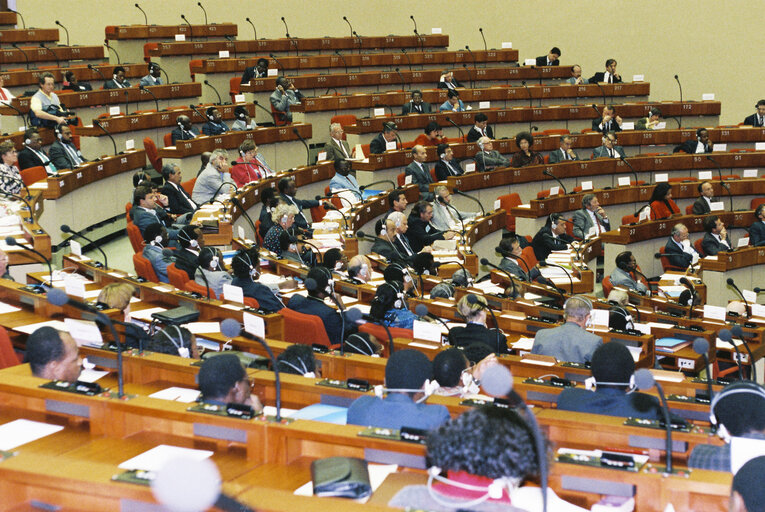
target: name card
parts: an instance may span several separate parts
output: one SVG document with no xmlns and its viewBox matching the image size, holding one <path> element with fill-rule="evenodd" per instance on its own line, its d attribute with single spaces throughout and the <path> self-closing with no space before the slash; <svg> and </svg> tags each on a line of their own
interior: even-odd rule
<svg viewBox="0 0 765 512">
<path fill-rule="evenodd" d="M 120 106 L 110 106 L 109 109 L 109 115 L 112 116 L 120 115 Z"/>
<path fill-rule="evenodd" d="M 243 103 L 247 100 L 245 100 L 245 95 L 243 94 L 238 94 L 234 96 L 234 102 L 237 103 Z"/>
<path fill-rule="evenodd" d="M 532 59 L 525 59 L 524 64 L 524 65 L 529 66 L 535 66 L 536 64 L 536 59 L 534 58 L 530 58 Z"/>
<path fill-rule="evenodd" d="M 268 70 L 267 68 L 267 76 L 270 77 L 274 77 L 278 76 L 278 69 L 273 68 L 269 68 Z"/>
<path fill-rule="evenodd" d="M 752 315 L 756 317 L 763 318 L 765 318 L 765 305 L 763 305 L 752 302 L 751 305 L 752 311 Z"/>
<path fill-rule="evenodd" d="M 377 117 L 380 116 L 384 116 L 385 114 L 385 109 L 383 108 L 374 108 L 373 111 L 373 115 Z"/>
<path fill-rule="evenodd" d="M 758 170 L 756 169 L 745 169 L 743 172 L 743 177 L 746 178 L 757 178 L 758 176 Z"/>
<path fill-rule="evenodd" d="M 591 181 L 585 181 L 581 183 L 582 189 L 583 191 L 588 190 L 593 190 L 593 182 Z"/>
<path fill-rule="evenodd" d="M 668 174 L 666 173 L 658 173 L 660 174 L 655 174 L 655 180 L 653 180 L 657 183 L 664 182 L 668 182 Z"/>
<path fill-rule="evenodd" d="M 715 94 L 713 93 L 705 93 L 703 94 L 702 95 L 702 101 L 713 101 L 715 98 Z"/>
<path fill-rule="evenodd" d="M 501 44 L 501 48 L 504 49 L 512 49 L 512 42 L 502 42 Z"/>
<path fill-rule="evenodd" d="M 75 297 L 85 298 L 85 280 L 74 276 L 67 275 L 64 279 L 64 287 L 65 291 L 68 295 L 77 296 Z"/>
<path fill-rule="evenodd" d="M 721 306 L 716 306 L 705 304 L 703 307 L 703 317 L 716 320 L 720 320 L 724 321 L 726 316 L 726 308 Z"/>
<path fill-rule="evenodd" d="M 498 210 L 501 209 L 501 202 L 498 198 L 494 203 L 494 210 Z"/>
<path fill-rule="evenodd" d="M 237 228 L 238 238 L 241 240 L 246 240 L 245 231 L 243 227 L 241 226 L 237 226 Z"/>
<path fill-rule="evenodd" d="M 441 341 L 441 330 L 439 325 L 423 321 L 415 320 L 413 324 L 413 334 L 414 338 L 433 342 L 440 343 Z"/>
<path fill-rule="evenodd" d="M 737 248 L 745 247 L 749 245 L 749 241 L 750 241 L 749 237 L 741 237 L 740 239 L 739 237 L 737 244 Z"/>
<path fill-rule="evenodd" d="M 765 142 L 756 142 L 755 145 L 755 150 L 765 150 Z"/>
<path fill-rule="evenodd" d="M 661 130 L 666 129 L 666 122 L 664 121 L 661 122 L 656 124 L 654 129 L 657 130 Z"/>
<path fill-rule="evenodd" d="M 638 75 L 633 75 L 632 81 L 635 82 L 643 82 L 644 80 L 644 75 L 640 74 Z"/>
<path fill-rule="evenodd" d="M 224 284 L 222 289 L 225 300 L 239 304 L 244 304 L 244 298 L 243 291 L 241 287 L 228 284 Z"/>
<path fill-rule="evenodd" d="M 175 34 L 175 36 L 174 37 L 176 42 L 182 42 L 186 40 L 185 38 L 185 34 Z"/>
<path fill-rule="evenodd" d="M 713 152 L 726 152 L 727 150 L 727 144 L 713 144 Z"/>
<path fill-rule="evenodd" d="M 386 142 L 386 151 L 396 150 L 396 142 L 395 140 L 393 141 Z"/>
<path fill-rule="evenodd" d="M 560 188 L 559 186 L 555 186 L 550 188 L 550 196 L 555 196 L 559 194 Z"/>
<path fill-rule="evenodd" d="M 643 221 L 648 220 L 649 216 L 650 210 L 649 208 L 644 208 L 640 213 L 638 217 L 638 222 L 642 222 Z"/>
<path fill-rule="evenodd" d="M 135 148 L 135 144 L 134 139 L 127 139 L 125 145 L 126 143 L 126 150 L 131 150 Z"/>
<path fill-rule="evenodd" d="M 325 161 L 327 158 L 327 152 L 325 151 L 321 151 L 323 152 L 319 152 L 317 156 L 317 161 Z"/>
<path fill-rule="evenodd" d="M 438 27 L 433 27 L 435 28 L 431 28 L 431 34 L 442 34 L 442 29 Z"/>
<path fill-rule="evenodd" d="M 711 202 L 710 205 L 710 211 L 724 211 L 724 204 L 721 200 L 717 202 Z"/>
<path fill-rule="evenodd" d="M 698 176 L 700 181 L 701 180 L 711 180 L 712 178 L 712 171 L 699 171 Z"/>
<path fill-rule="evenodd" d="M 265 338 L 265 325 L 263 319 L 259 316 L 244 312 L 243 315 L 244 330 L 249 333 L 253 335 Z"/>
<path fill-rule="evenodd" d="M 480 102 L 479 103 L 479 109 L 490 109 L 491 107 L 491 102 L 489 101 L 482 101 Z"/>
<path fill-rule="evenodd" d="M 227 50 L 223 50 L 219 51 L 219 58 L 229 58 L 229 51 Z"/>
<path fill-rule="evenodd" d="M 407 185 L 412 183 L 413 176 L 412 175 L 409 175 L 405 176 L 405 184 L 407 184 Z"/>
<path fill-rule="evenodd" d="M 634 122 L 623 122 L 621 127 L 623 131 L 624 130 L 634 130 Z"/>
<path fill-rule="evenodd" d="M 476 170 L 476 166 L 475 162 L 465 163 L 465 172 L 468 173 L 473 172 Z"/>
<path fill-rule="evenodd" d="M 78 242 L 74 240 L 70 240 L 69 243 L 71 251 L 71 253 L 79 257 L 82 257 L 82 253 L 81 244 Z"/>
<path fill-rule="evenodd" d="M 756 302 L 757 300 L 757 295 L 754 291 L 743 289 L 742 292 L 744 299 L 751 304 Z"/>
<path fill-rule="evenodd" d="M 362 145 L 360 144 L 356 144 L 354 150 L 354 156 L 357 158 L 365 158 L 365 156 L 362 149 Z"/>
<path fill-rule="evenodd" d="M 630 177 L 625 176 L 623 177 L 618 177 L 618 186 L 630 186 Z"/>
</svg>

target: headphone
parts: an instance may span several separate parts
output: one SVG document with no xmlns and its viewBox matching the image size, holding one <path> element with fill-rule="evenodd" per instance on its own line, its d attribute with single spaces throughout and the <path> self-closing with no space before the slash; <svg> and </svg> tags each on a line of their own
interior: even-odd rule
<svg viewBox="0 0 765 512">
<path fill-rule="evenodd" d="M 209 107 L 206 111 L 207 118 L 211 121 L 214 121 L 214 117 L 212 114 L 215 109 L 215 107 Z"/>
<path fill-rule="evenodd" d="M 446 154 L 445 153 L 441 153 L 440 155 L 439 153 L 439 157 L 442 159 L 444 159 Z"/>
<path fill-rule="evenodd" d="M 628 329 L 634 330 L 634 321 L 632 317 L 626 309 L 618 305 L 614 305 L 609 309 L 609 313 L 615 313 L 622 316 L 625 320 L 625 328 Z"/>
<path fill-rule="evenodd" d="M 625 251 L 616 256 L 616 264 L 618 268 L 626 272 L 631 272 L 628 268 L 629 262 L 629 257 L 624 256 L 629 252 Z M 631 252 L 630 255 L 631 257 Z"/>
<path fill-rule="evenodd" d="M 300 357 L 296 360 L 299 361 L 300 365 L 302 369 L 293 364 L 288 361 L 283 359 L 279 361 L 279 365 L 283 364 L 292 368 L 296 371 L 302 376 L 308 378 L 316 378 L 315 372 L 311 371 L 309 372 L 304 362 Z"/>
<path fill-rule="evenodd" d="M 238 119 L 244 120 L 246 118 L 247 112 L 245 108 L 240 106 L 239 106 L 235 108 L 235 117 Z"/>
<path fill-rule="evenodd" d="M 172 327 L 176 330 L 178 343 L 176 343 L 176 340 L 167 332 L 167 328 L 161 331 L 161 332 L 176 348 L 178 352 L 178 355 L 184 358 L 190 358 L 190 352 L 188 347 L 183 346 L 183 337 L 179 327 L 173 324 Z"/>
<path fill-rule="evenodd" d="M 382 286 L 386 285 L 392 288 L 396 294 L 396 299 L 393 304 L 394 309 L 401 309 L 405 306 L 406 300 L 403 291 L 395 284 L 385 282 Z"/>
<path fill-rule="evenodd" d="M 349 277 L 354 278 L 359 278 L 357 277 L 362 276 L 365 278 L 369 277 L 369 267 L 365 262 L 359 267 L 348 267 L 348 273 Z"/>
<path fill-rule="evenodd" d="M 382 399 L 386 392 L 411 393 L 417 393 L 421 392 L 425 395 L 415 402 L 419 404 L 423 402 L 430 396 L 436 392 L 440 387 L 439 383 L 434 380 L 426 379 L 421 389 L 392 388 L 387 388 L 383 385 L 378 385 L 374 386 L 374 393 L 376 397 Z"/>
<path fill-rule="evenodd" d="M 714 411 L 716 406 L 720 400 L 730 395 L 746 393 L 754 395 L 765 401 L 765 390 L 762 386 L 750 381 L 738 381 L 726 387 L 722 391 L 715 395 L 710 404 L 710 414 L 709 418 L 710 424 L 717 428 L 717 433 L 726 443 L 730 443 L 731 436 L 724 424 L 720 423 Z"/>
<path fill-rule="evenodd" d="M 350 335 L 345 339 L 344 343 L 351 347 L 359 353 L 365 355 L 374 357 L 377 356 L 375 348 L 369 340 L 363 336 L 362 336 L 357 333 L 353 333 L 355 334 Z M 357 339 L 361 341 L 362 346 L 359 346 L 351 342 L 352 339 Z"/>
<path fill-rule="evenodd" d="M 56 126 L 54 129 L 54 131 L 56 135 L 58 140 L 62 140 L 63 135 L 62 137 L 61 129 L 60 125 L 56 125 Z"/>
<path fill-rule="evenodd" d="M 176 123 L 178 127 L 182 130 L 184 130 L 185 129 L 181 121 L 177 120 Z"/>
<path fill-rule="evenodd" d="M 207 247 L 204 248 L 207 249 L 211 252 L 212 256 L 213 255 L 211 260 L 209 266 L 212 270 L 218 270 L 219 268 L 219 258 L 217 254 L 214 249 Z"/>
<path fill-rule="evenodd" d="M 565 310 L 566 307 L 570 300 L 575 299 L 583 300 L 591 311 L 593 307 L 591 300 L 585 296 L 581 295 L 575 295 L 571 297 L 570 297 L 564 302 L 563 309 Z"/>
<path fill-rule="evenodd" d="M 410 274 L 409 273 L 409 269 L 399 264 L 399 263 L 394 262 L 389 265 L 392 267 L 397 268 L 401 271 L 403 275 L 404 283 L 407 283 L 412 282 L 412 278 Z"/>
<path fill-rule="evenodd" d="M 334 291 L 334 281 L 332 273 L 327 267 L 320 266 L 315 267 L 321 269 L 325 274 L 328 280 L 327 287 L 325 288 L 325 292 L 330 295 L 332 295 Z"/>
<path fill-rule="evenodd" d="M 178 233 L 177 237 L 189 243 L 189 247 L 195 248 L 199 247 L 198 240 L 194 239 L 191 239 L 183 230 L 179 230 Z"/>
<path fill-rule="evenodd" d="M 484 143 L 482 142 L 477 142 L 478 147 L 483 151 L 484 147 Z"/>
<path fill-rule="evenodd" d="M 490 499 L 499 500 L 503 497 L 506 490 L 509 497 L 520 483 L 520 479 L 505 477 L 494 479 L 492 483 L 487 486 L 471 485 L 439 475 L 443 470 L 435 465 L 428 468 L 428 481 L 427 486 L 430 497 L 442 506 L 452 509 L 470 509 Z M 433 489 L 433 480 L 461 489 L 478 492 L 485 492 L 485 494 L 469 502 L 454 502 L 449 500 L 445 500 L 437 495 Z"/>
<path fill-rule="evenodd" d="M 254 279 L 256 278 L 255 276 L 259 274 L 259 272 L 253 263 L 247 252 L 242 252 L 239 256 L 239 260 L 244 262 L 245 260 L 245 256 L 249 267 L 250 272 L 250 276 Z"/>
<path fill-rule="evenodd" d="M 628 390 L 627 393 L 632 393 L 636 388 L 634 373 L 630 377 L 629 382 L 598 382 L 593 376 L 586 378 L 584 382 L 586 390 L 591 391 L 595 391 L 598 384 L 603 385 L 624 386 L 628 386 Z"/>
</svg>

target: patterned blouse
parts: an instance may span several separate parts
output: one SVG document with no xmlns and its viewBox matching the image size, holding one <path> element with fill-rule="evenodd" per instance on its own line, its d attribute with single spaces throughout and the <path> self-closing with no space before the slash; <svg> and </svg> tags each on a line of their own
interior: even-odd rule
<svg viewBox="0 0 765 512">
<path fill-rule="evenodd" d="M 0 163 L 0 191 L 5 193 L 18 195 L 21 190 L 22 186 L 22 179 L 19 170 L 16 166 L 10 166 Z"/>
</svg>

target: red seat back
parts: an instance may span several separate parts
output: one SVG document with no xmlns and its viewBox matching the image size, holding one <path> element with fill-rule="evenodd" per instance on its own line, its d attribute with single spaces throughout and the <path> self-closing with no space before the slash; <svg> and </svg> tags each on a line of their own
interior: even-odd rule
<svg viewBox="0 0 765 512">
<path fill-rule="evenodd" d="M 28 186 L 32 184 L 42 180 L 47 179 L 47 173 L 46 169 L 42 166 L 34 166 L 20 171 L 21 177 L 24 184 Z"/>
<path fill-rule="evenodd" d="M 144 241 L 139 229 L 133 222 L 129 222 L 126 228 L 128 236 L 132 246 L 135 253 L 140 253 L 143 247 Z"/>
<path fill-rule="evenodd" d="M 137 253 L 133 255 L 133 261 L 135 270 L 137 275 L 143 278 L 158 284 L 159 280 L 156 274 L 150 261 L 141 254 Z"/>
<path fill-rule="evenodd" d="M 180 290 L 185 290 L 185 284 L 189 281 L 189 277 L 185 271 L 180 269 L 176 267 L 175 263 L 171 263 L 167 268 L 167 270 L 169 281 L 173 286 Z"/>
<path fill-rule="evenodd" d="M 500 207 L 506 211 L 506 228 L 508 231 L 515 232 L 516 226 L 515 217 L 510 213 L 510 209 L 521 204 L 522 202 L 518 193 L 510 193 L 498 197 L 500 203 Z"/>
<path fill-rule="evenodd" d="M 148 159 L 156 171 L 161 174 L 162 168 L 162 159 L 159 158 L 157 148 L 153 140 L 149 137 L 144 137 L 143 142 L 144 148 Z"/>
<path fill-rule="evenodd" d="M 20 364 L 21 362 L 12 345 L 11 341 L 5 328 L 0 327 L 0 369 L 2 369 Z"/>
<path fill-rule="evenodd" d="M 204 286 L 197 283 L 193 280 L 188 280 L 185 284 L 185 290 L 191 292 L 197 293 L 204 297 L 207 297 L 208 289 Z M 209 292 L 210 298 L 217 299 L 217 296 L 214 290 L 210 289 Z"/>
<path fill-rule="evenodd" d="M 278 312 L 284 317 L 284 340 L 291 343 L 297 343 L 311 345 L 315 343 L 330 347 L 330 342 L 322 321 L 318 316 L 301 313 L 288 308 L 283 308 Z"/>
</svg>

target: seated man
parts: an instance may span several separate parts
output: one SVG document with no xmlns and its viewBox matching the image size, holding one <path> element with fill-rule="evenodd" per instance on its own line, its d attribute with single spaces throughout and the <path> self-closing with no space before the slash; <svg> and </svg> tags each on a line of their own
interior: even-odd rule
<svg viewBox="0 0 765 512">
<path fill-rule="evenodd" d="M 343 140 L 344 131 L 342 125 L 339 123 L 332 123 L 330 126 L 330 140 L 324 146 L 324 151 L 326 151 L 326 155 L 325 160 L 331 161 L 352 158 L 351 150 L 346 140 Z"/>
<path fill-rule="evenodd" d="M 128 88 L 132 86 L 125 77 L 125 70 L 122 66 L 118 66 L 113 69 L 112 79 L 105 82 L 103 89 L 119 89 Z"/>
<path fill-rule="evenodd" d="M 173 219 L 162 207 L 157 204 L 157 194 L 147 185 L 141 184 L 134 190 L 133 199 L 133 206 L 130 211 L 129 214 L 135 224 L 143 235 L 148 226 L 155 223 L 159 223 L 163 226 L 169 228 L 173 225 Z M 170 229 L 170 236 L 172 240 L 177 238 L 177 229 Z"/>
<path fill-rule="evenodd" d="M 191 118 L 186 115 L 181 115 L 176 118 L 176 123 L 178 126 L 172 130 L 171 134 L 172 140 L 172 144 L 175 145 L 178 140 L 190 140 L 199 136 L 198 130 L 192 126 Z"/>
<path fill-rule="evenodd" d="M 77 345 L 73 338 L 66 331 L 59 331 L 48 325 L 37 329 L 28 336 L 26 343 L 26 359 L 34 376 L 48 380 L 74 382 L 78 380 L 81 370 L 82 360 L 79 355 Z"/>
<path fill-rule="evenodd" d="M 444 232 L 450 230 L 454 226 L 459 226 L 461 228 L 463 223 L 467 223 L 478 215 L 473 212 L 464 212 L 457 210 L 451 205 L 452 199 L 452 195 L 446 186 L 439 185 L 434 190 L 435 200 L 432 204 L 433 212 L 431 223 L 436 229 Z"/>
<path fill-rule="evenodd" d="M 546 225 L 539 230 L 532 240 L 531 245 L 538 261 L 545 261 L 551 252 L 567 250 L 570 243 L 574 241 L 572 237 L 566 233 L 566 221 L 562 214 L 554 213 L 548 217 Z"/>
<path fill-rule="evenodd" d="M 706 256 L 712 256 L 716 255 L 720 252 L 727 252 L 732 250 L 732 244 L 722 221 L 718 216 L 714 215 L 704 219 L 704 227 L 706 232 L 702 242 L 702 248 Z"/>
<path fill-rule="evenodd" d="M 582 208 L 574 212 L 572 220 L 574 225 L 573 230 L 573 236 L 582 240 L 593 236 L 597 236 L 602 233 L 610 230 L 610 221 L 604 209 L 599 205 L 599 201 L 595 194 L 589 193 L 582 196 Z"/>
<path fill-rule="evenodd" d="M 242 288 L 244 296 L 253 298 L 258 301 L 260 308 L 269 313 L 278 311 L 285 306 L 278 295 L 268 287 L 256 281 L 260 275 L 260 260 L 257 248 L 238 251 L 231 261 L 231 267 L 233 271 L 234 278 L 230 284 Z"/>
<path fill-rule="evenodd" d="M 451 231 L 443 231 L 439 230 L 430 222 L 433 217 L 433 207 L 426 201 L 419 201 L 413 208 L 408 220 L 408 228 L 406 236 L 412 249 L 416 252 L 420 252 L 425 246 L 429 246 L 437 240 L 454 239 L 455 233 Z"/>
<path fill-rule="evenodd" d="M 199 226 L 190 224 L 183 227 L 178 233 L 177 238 L 180 248 L 174 254 L 176 268 L 185 271 L 189 280 L 194 279 L 198 265 L 198 259 L 200 252 L 204 246 L 204 240 Z"/>
<path fill-rule="evenodd" d="M 765 502 L 765 488 L 760 484 L 762 480 L 762 476 L 765 472 L 765 456 L 759 456 L 751 459 L 744 464 L 736 473 L 733 478 L 733 482 L 731 488 L 731 494 L 729 504 L 729 512 L 755 512 L 761 508 L 761 504 Z"/>
<path fill-rule="evenodd" d="M 329 340 L 332 345 L 340 344 L 344 340 L 346 335 L 357 331 L 356 326 L 349 321 L 345 321 L 345 332 L 342 331 L 343 323 L 340 312 L 324 303 L 324 299 L 335 293 L 329 286 L 330 271 L 323 267 L 314 267 L 308 272 L 305 285 L 308 292 L 308 296 L 296 295 L 291 296 L 287 308 L 306 314 L 320 317 L 324 325 Z"/>
<path fill-rule="evenodd" d="M 170 264 L 174 262 L 174 257 L 164 256 L 163 251 L 168 245 L 168 236 L 166 228 L 157 223 L 154 223 L 147 226 L 144 232 L 144 240 L 145 244 L 142 253 L 145 258 L 149 260 L 156 275 L 160 282 L 165 283 L 169 283 L 167 268 Z"/>
<path fill-rule="evenodd" d="M 436 180 L 441 181 L 445 180 L 450 176 L 458 176 L 464 174 L 464 172 L 459 163 L 454 157 L 453 151 L 449 145 L 444 143 L 442 143 L 437 146 L 437 152 L 439 156 L 439 160 L 435 165 Z"/>
<path fill-rule="evenodd" d="M 576 161 L 580 159 L 573 149 L 572 150 L 573 140 L 570 135 L 562 135 L 560 138 L 560 148 L 549 155 L 549 163 L 552 164 L 567 161 Z"/>
<path fill-rule="evenodd" d="M 757 206 L 754 212 L 755 219 L 749 229 L 750 238 L 749 245 L 752 246 L 761 246 L 765 245 L 765 203 L 764 203 Z"/>
<path fill-rule="evenodd" d="M 546 56 L 541 56 L 536 58 L 536 66 L 556 66 L 560 65 L 559 58 L 561 55 L 561 50 L 557 47 L 553 47 Z"/>
<path fill-rule="evenodd" d="M 276 90 L 270 95 L 270 102 L 277 118 L 280 117 L 287 123 L 292 123 L 292 113 L 289 106 L 299 104 L 303 98 L 302 94 L 286 77 L 282 76 L 276 79 Z"/>
<path fill-rule="evenodd" d="M 491 139 L 487 137 L 482 137 L 478 139 L 477 144 L 480 151 L 475 155 L 476 171 L 481 172 L 491 171 L 499 168 L 508 167 L 510 164 L 510 160 L 503 156 L 497 151 L 493 149 L 493 144 Z"/>
<path fill-rule="evenodd" d="M 387 236 L 385 237 L 391 241 L 393 252 L 390 259 L 401 263 L 405 262 L 407 264 L 411 263 L 417 253 L 410 244 L 409 240 L 406 235 L 408 228 L 408 219 L 403 213 L 397 212 L 389 214 L 386 220 L 386 230 Z"/>
<path fill-rule="evenodd" d="M 658 399 L 650 395 L 632 391 L 632 380 L 635 369 L 634 359 L 626 346 L 618 342 L 609 342 L 599 346 L 592 355 L 591 367 L 595 390 L 576 388 L 566 388 L 559 394 L 557 401 L 557 408 L 563 410 L 615 416 L 631 417 L 658 420 L 663 419 L 663 412 Z"/>
<path fill-rule="evenodd" d="M 592 357 L 596 349 L 603 343 L 602 338 L 585 330 L 590 321 L 591 303 L 587 298 L 580 296 L 573 296 L 566 301 L 564 308 L 564 324 L 558 327 L 536 331 L 531 353 L 555 357 L 559 361 L 582 363 L 592 361 Z"/>
<path fill-rule="evenodd" d="M 466 138 L 467 142 L 475 142 L 482 137 L 487 137 L 492 140 L 494 137 L 492 128 L 488 124 L 488 117 L 484 112 L 480 112 L 475 115 L 474 122 L 474 126 L 469 131 Z"/>
<path fill-rule="evenodd" d="M 255 66 L 246 67 L 242 75 L 240 83 L 243 84 L 249 84 L 253 78 L 263 78 L 267 77 L 268 71 L 268 60 L 264 58 L 259 58 Z"/>
<path fill-rule="evenodd" d="M 765 99 L 762 99 L 757 102 L 756 106 L 756 112 L 745 118 L 742 125 L 757 127 L 761 127 L 765 126 Z"/>
<path fill-rule="evenodd" d="M 459 87 L 463 87 L 463 85 L 456 80 L 452 70 L 447 69 L 443 71 L 439 79 L 438 83 L 437 88 L 442 89 L 446 89 L 453 90 Z"/>
<path fill-rule="evenodd" d="M 303 210 L 319 206 L 319 202 L 315 200 L 303 200 L 296 198 L 297 190 L 295 179 L 291 177 L 284 177 L 279 180 L 278 185 L 278 189 L 280 193 L 280 199 L 289 205 L 293 205 L 297 208 L 298 212 L 295 216 L 295 225 L 302 230 L 310 230 L 310 223 Z"/>
<path fill-rule="evenodd" d="M 636 260 L 631 251 L 624 251 L 615 257 L 616 268 L 611 272 L 610 276 L 612 285 L 629 289 L 641 294 L 645 294 L 648 289 L 645 284 L 637 280 L 634 274 L 637 268 Z"/>
<path fill-rule="evenodd" d="M 427 159 L 427 153 L 425 147 L 421 145 L 415 145 L 412 149 L 413 162 L 408 165 L 405 169 L 405 175 L 412 177 L 411 183 L 418 185 L 420 192 L 421 199 L 428 201 L 433 199 L 433 194 L 429 191 L 429 186 L 433 181 L 430 171 L 425 163 Z"/>
<path fill-rule="evenodd" d="M 423 100 L 422 92 L 419 90 L 413 90 L 411 93 L 411 101 L 406 103 L 402 107 L 401 115 L 427 113 L 431 113 L 432 109 L 431 105 Z"/>
<path fill-rule="evenodd" d="M 382 223 L 375 227 L 377 238 L 370 249 L 370 252 L 385 257 L 388 262 L 405 259 L 404 254 L 400 254 L 394 242 L 396 235 L 396 229 L 395 222 L 390 219 L 390 214 Z"/>
<path fill-rule="evenodd" d="M 179 215 L 184 215 L 192 213 L 196 210 L 197 206 L 191 197 L 181 185 L 182 179 L 182 171 L 177 165 L 165 164 L 162 169 L 162 175 L 165 181 L 165 185 L 161 188 L 161 193 L 167 197 L 168 201 L 168 208 L 172 214 Z"/>
<path fill-rule="evenodd" d="M 618 145 L 617 136 L 615 132 L 608 132 L 603 134 L 602 141 L 603 145 L 593 150 L 592 159 L 601 158 L 626 158 L 626 154 L 622 146 Z"/>
<path fill-rule="evenodd" d="M 466 109 L 464 104 L 460 98 L 459 91 L 455 90 L 449 90 L 447 94 L 447 99 L 444 103 L 440 105 L 439 110 L 441 112 L 464 112 Z"/>
<path fill-rule="evenodd" d="M 660 109 L 656 107 L 650 108 L 649 115 L 645 118 L 640 118 L 635 126 L 635 130 L 655 130 L 661 121 L 662 114 Z"/>
<path fill-rule="evenodd" d="M 620 75 L 616 72 L 617 62 L 615 59 L 610 58 L 606 60 L 604 72 L 596 72 L 589 80 L 590 83 L 621 83 L 622 81 Z"/>
<path fill-rule="evenodd" d="M 209 136 L 219 135 L 229 131 L 229 127 L 223 122 L 220 112 L 216 107 L 212 106 L 207 108 L 205 113 L 208 121 L 202 126 L 202 134 Z"/>
<path fill-rule="evenodd" d="M 364 284 L 370 281 L 372 277 L 372 268 L 371 261 L 364 255 L 357 254 L 350 259 L 348 263 L 348 276 L 351 282 L 358 284 Z"/>
<path fill-rule="evenodd" d="M 262 411 L 263 407 L 257 396 L 252 394 L 252 384 L 242 364 L 236 355 L 222 353 L 204 360 L 199 368 L 198 378 L 199 388 L 203 403 L 222 406 L 229 404 L 250 405 L 256 413 Z"/>
<path fill-rule="evenodd" d="M 311 347 L 303 344 L 295 344 L 288 347 L 280 354 L 276 357 L 276 364 L 280 372 L 283 373 L 302 376 L 308 378 L 316 378 L 320 373 L 320 368 L 317 364 L 313 351 Z"/>
<path fill-rule="evenodd" d="M 699 255 L 695 250 L 689 239 L 689 233 L 687 228 L 683 223 L 679 223 L 673 226 L 670 237 L 665 246 L 665 255 L 667 256 L 669 264 L 679 268 L 686 269 L 691 265 L 695 265 L 698 261 Z"/>
<path fill-rule="evenodd" d="M 576 64 L 571 67 L 571 76 L 564 82 L 569 84 L 578 85 L 588 84 L 590 80 L 582 77 L 582 70 L 580 65 Z"/>
<path fill-rule="evenodd" d="M 347 424 L 396 429 L 403 427 L 409 427 L 427 430 L 433 430 L 449 420 L 449 412 L 444 405 L 427 405 L 414 400 L 418 394 L 423 393 L 426 382 L 433 378 L 432 363 L 424 353 L 412 349 L 396 350 L 389 358 L 385 370 L 385 383 L 388 393 L 384 399 L 371 396 L 363 396 L 355 400 L 348 409 Z"/>
<path fill-rule="evenodd" d="M 44 167 L 48 175 L 56 175 L 58 170 L 52 162 L 50 158 L 43 148 L 42 138 L 37 128 L 31 127 L 24 132 L 25 141 L 23 149 L 17 153 L 19 171 L 29 168 L 40 166 Z"/>
<path fill-rule="evenodd" d="M 716 202 L 716 198 L 714 196 L 714 190 L 712 184 L 708 181 L 703 181 L 698 187 L 700 197 L 695 200 L 692 209 L 693 214 L 698 215 L 704 215 L 711 212 L 711 203 Z"/>
<path fill-rule="evenodd" d="M 73 135 L 72 129 L 67 125 L 61 125 L 59 128 L 59 134 L 58 138 L 51 146 L 49 152 L 49 157 L 54 166 L 57 170 L 66 169 L 72 169 L 88 161 L 74 144 L 72 139 Z"/>
<path fill-rule="evenodd" d="M 618 132 L 622 130 L 621 128 L 623 121 L 621 117 L 615 114 L 615 110 L 613 105 L 603 106 L 601 114 L 601 119 L 594 119 L 592 122 L 592 130 L 603 133 L 614 132 Z"/>
<path fill-rule="evenodd" d="M 241 105 L 237 105 L 234 109 L 234 114 L 235 120 L 232 124 L 231 129 L 233 131 L 245 131 L 254 130 L 257 128 L 257 124 L 254 118 L 250 116 L 249 112 L 245 106 Z"/>
<path fill-rule="evenodd" d="M 518 279 L 525 282 L 536 281 L 542 282 L 548 285 L 548 280 L 542 277 L 540 272 L 536 265 L 528 269 L 525 262 L 521 257 L 522 253 L 522 248 L 519 237 L 512 236 L 507 238 L 503 238 L 500 242 L 497 250 L 503 257 L 498 266 L 503 270 L 510 273 Z"/>
<path fill-rule="evenodd" d="M 198 359 L 200 357 L 195 335 L 185 327 L 174 325 L 169 325 L 161 330 L 157 330 L 154 335 L 145 343 L 144 347 L 146 351 L 178 356 L 185 358 Z"/>
<path fill-rule="evenodd" d="M 729 444 L 731 436 L 765 440 L 765 388 L 753 381 L 739 381 L 728 385 L 721 391 L 715 395 L 710 405 L 710 417 L 718 429 L 718 434 Z M 719 446 L 700 444 L 694 447 L 688 460 L 688 468 L 731 472 L 731 460 L 730 445 Z"/>
<path fill-rule="evenodd" d="M 195 203 L 199 205 L 213 201 L 219 195 L 230 195 L 237 189 L 230 175 L 231 171 L 227 152 L 223 149 L 215 149 L 210 156 L 207 166 L 198 176 L 192 192 L 192 198 Z"/>
<path fill-rule="evenodd" d="M 383 125 L 383 131 L 379 134 L 371 141 L 369 150 L 371 154 L 381 154 L 388 150 L 388 144 L 391 144 L 393 149 L 398 149 L 397 138 L 397 125 L 393 122 L 385 122 Z"/>
<path fill-rule="evenodd" d="M 334 161 L 335 174 L 330 181 L 329 187 L 332 194 L 339 193 L 346 191 L 343 195 L 347 197 L 349 192 L 353 197 L 352 203 L 362 202 L 363 198 L 363 194 L 356 179 L 351 173 L 351 165 L 350 161 L 343 159 L 339 159 Z M 350 206 L 346 201 L 342 201 L 342 207 Z"/>
<path fill-rule="evenodd" d="M 709 153 L 713 151 L 713 146 L 710 141 L 709 138 L 708 130 L 704 128 L 699 128 L 696 132 L 696 139 L 689 140 L 674 148 L 673 153 L 682 152 L 689 154 Z"/>
<path fill-rule="evenodd" d="M 163 81 L 161 77 L 161 69 L 158 63 L 149 62 L 148 67 L 148 74 L 140 79 L 139 86 L 146 86 L 163 85 Z"/>
</svg>

